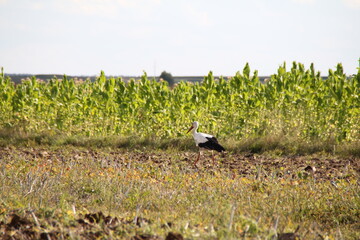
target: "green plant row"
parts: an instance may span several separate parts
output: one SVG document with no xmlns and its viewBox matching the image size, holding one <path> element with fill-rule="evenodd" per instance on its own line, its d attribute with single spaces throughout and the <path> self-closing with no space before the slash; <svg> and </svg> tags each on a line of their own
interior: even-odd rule
<svg viewBox="0 0 360 240">
<path fill-rule="evenodd" d="M 242 72 L 238 72 L 228 80 L 221 78 L 215 80 L 211 71 L 201 83 L 180 82 L 171 89 L 166 83 L 147 78 L 146 72 L 139 80 L 124 81 L 120 78 L 107 78 L 103 71 L 94 83 L 88 80 L 81 82 L 65 77 L 61 79 L 54 78 L 47 82 L 38 81 L 35 77 L 16 85 L 2 72 L 0 76 L 0 128 L 25 133 L 44 133 L 94 136 L 113 135 L 167 138 L 184 136 L 189 123 L 197 119 L 201 124 L 201 130 L 221 136 L 228 136 L 235 139 L 273 135 L 295 136 L 307 140 L 318 139 L 322 140 L 335 139 L 339 141 L 360 141 L 360 69 L 357 75 L 349 77 L 345 75 L 341 64 L 338 64 L 336 70 L 329 70 L 328 78 L 322 78 L 311 63 L 310 69 L 305 69 L 303 64 L 294 62 L 290 70 L 287 70 L 285 63 L 265 82 L 261 82 L 256 71 L 251 74 L 250 68 L 247 63 Z"/>
</svg>

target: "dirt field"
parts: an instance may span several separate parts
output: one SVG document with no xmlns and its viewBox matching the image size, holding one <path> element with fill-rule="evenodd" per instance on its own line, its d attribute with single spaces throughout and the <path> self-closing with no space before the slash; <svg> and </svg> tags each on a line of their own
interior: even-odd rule
<svg viewBox="0 0 360 240">
<path fill-rule="evenodd" d="M 338 156 L 289 156 L 285 157 L 281 156 L 257 155 L 251 154 L 214 154 L 216 162 L 213 163 L 210 152 L 203 152 L 200 160 L 195 167 L 193 164 L 197 156 L 197 152 L 184 152 L 172 154 L 165 152 L 141 152 L 137 151 L 131 152 L 121 150 L 117 151 L 107 150 L 80 150 L 72 149 L 70 153 L 63 149 L 50 150 L 45 148 L 29 149 L 24 148 L 20 149 L 10 148 L 0 149 L 0 160 L 7 156 L 21 156 L 28 161 L 46 160 L 50 163 L 57 160 L 66 161 L 63 157 L 77 159 L 91 159 L 96 162 L 100 162 L 102 167 L 128 168 L 133 164 L 150 164 L 162 168 L 167 166 L 176 165 L 181 166 L 187 170 L 200 171 L 218 170 L 229 171 L 240 177 L 252 176 L 255 174 L 262 174 L 263 177 L 275 175 L 280 176 L 297 174 L 304 171 L 313 174 L 317 180 L 330 180 L 340 178 L 345 179 L 353 174 L 360 175 L 360 159 L 352 157 L 342 158 Z"/>
<path fill-rule="evenodd" d="M 293 156 L 283 157 L 267 155 L 241 154 L 230 154 L 216 155 L 216 164 L 212 161 L 210 153 L 204 153 L 197 165 L 192 165 L 198 153 L 194 152 L 141 151 L 137 150 L 131 152 L 123 150 L 105 149 L 98 150 L 90 149 L 80 149 L 63 147 L 54 149 L 42 148 L 25 148 L 7 147 L 0 150 L 0 157 L 2 164 L 2 175 L 11 178 L 6 173 L 7 168 L 11 169 L 11 164 L 32 167 L 45 166 L 47 171 L 55 176 L 72 167 L 81 166 L 90 170 L 96 175 L 99 170 L 110 169 L 116 173 L 120 173 L 132 169 L 142 172 L 148 165 L 153 169 L 159 169 L 167 173 L 178 171 L 182 174 L 204 174 L 208 176 L 212 174 L 233 184 L 237 181 L 257 181 L 257 183 L 271 179 L 280 180 L 285 179 L 290 182 L 311 179 L 319 183 L 330 184 L 337 188 L 337 181 L 348 181 L 350 186 L 355 179 L 359 179 L 360 173 L 360 160 L 355 158 L 345 158 L 330 156 Z M 143 217 L 137 216 L 133 218 L 127 217 L 111 216 L 100 210 L 74 215 L 72 220 L 63 224 L 60 216 L 44 217 L 39 209 L 32 211 L 9 207 L 9 203 L 3 202 L 0 206 L 0 237 L 4 239 L 61 239 L 65 238 L 96 239 L 108 238 L 141 239 L 190 239 L 198 235 L 193 234 L 189 238 L 188 230 L 174 226 L 179 226 L 181 221 L 177 222 L 166 222 L 158 226 L 160 230 L 144 231 L 156 221 L 156 217 L 151 218 L 147 215 Z M 277 232 L 278 239 L 293 239 L 297 237 L 313 239 L 325 239 L 324 227 L 320 227 L 315 231 L 312 226 L 302 230 L 294 229 L 288 233 Z M 252 239 L 259 235 L 261 231 L 257 230 L 250 234 L 249 225 L 239 225 L 241 229 L 233 236 L 245 239 Z M 355 211 L 354 219 L 347 219 L 351 233 L 360 227 L 355 221 L 359 216 L 359 210 Z M 215 239 L 225 239 L 231 235 L 219 237 L 219 233 L 212 235 L 199 235 L 200 238 Z M 193 232 L 203 224 L 199 223 L 188 227 Z M 198 182 L 204 190 L 208 185 Z M 29 178 L 30 171 L 24 175 L 24 179 Z M 220 227 L 215 227 L 212 231 L 218 232 Z M 39 179 L 43 179 L 44 173 L 39 174 Z M 208 225 L 203 230 L 208 234 Z M 27 198 L 30 192 L 22 195 Z M 267 219 L 263 225 L 269 224 Z M 268 192 L 272 190 L 268 186 Z"/>
</svg>

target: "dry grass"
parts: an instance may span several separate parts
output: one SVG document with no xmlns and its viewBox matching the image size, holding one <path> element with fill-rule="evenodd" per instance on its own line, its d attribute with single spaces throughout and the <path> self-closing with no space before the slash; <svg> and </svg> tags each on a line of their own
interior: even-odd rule
<svg viewBox="0 0 360 240">
<path fill-rule="evenodd" d="M 124 238 L 147 236 L 164 238 L 171 232 L 180 233 L 184 238 L 215 239 L 270 239 L 275 235 L 290 233 L 304 239 L 359 239 L 360 203 L 359 171 L 351 166 L 341 167 L 335 175 L 313 178 L 311 174 L 281 165 L 281 158 L 276 159 L 280 164 L 265 169 L 263 165 L 253 164 L 247 174 L 239 174 L 224 163 L 214 167 L 203 160 L 198 169 L 194 168 L 189 161 L 194 153 L 175 150 L 148 152 L 119 150 L 115 152 L 110 148 L 92 150 L 87 148 L 65 146 L 67 147 L 51 147 L 21 148 L 9 147 L 1 152 L 0 179 L 0 218 L 1 226 L 0 237 L 26 238 L 31 230 L 35 236 L 55 239 Z M 20 217 L 28 228 L 28 232 L 23 228 L 10 224 L 15 214 Z M 99 212 L 111 216 L 115 225 L 111 225 L 104 217 L 85 215 Z M 228 154 L 222 161 L 236 160 L 238 155 Z M 336 163 L 341 160 L 334 158 Z"/>
</svg>

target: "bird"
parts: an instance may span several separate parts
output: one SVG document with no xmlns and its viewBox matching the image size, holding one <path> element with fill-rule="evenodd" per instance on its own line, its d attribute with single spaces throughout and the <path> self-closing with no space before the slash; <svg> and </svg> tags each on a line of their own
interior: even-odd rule
<svg viewBox="0 0 360 240">
<path fill-rule="evenodd" d="M 187 132 L 188 134 L 191 130 L 197 147 L 198 145 L 199 149 L 199 152 L 197 158 L 194 163 L 195 168 L 197 166 L 196 165 L 200 158 L 202 148 L 209 150 L 216 150 L 217 152 L 221 152 L 225 151 L 225 148 L 219 144 L 217 139 L 213 136 L 209 134 L 197 132 L 198 127 L 200 122 L 194 121 L 191 126 Z M 216 162 L 212 153 L 212 158 L 214 164 Z"/>
</svg>

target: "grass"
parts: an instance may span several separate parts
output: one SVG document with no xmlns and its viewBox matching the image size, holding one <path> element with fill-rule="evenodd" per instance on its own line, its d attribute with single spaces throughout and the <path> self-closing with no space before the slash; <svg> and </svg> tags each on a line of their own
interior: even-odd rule
<svg viewBox="0 0 360 240">
<path fill-rule="evenodd" d="M 116 149 L 109 147 L 95 148 L 67 146 L 45 146 L 19 147 L 9 146 L 1 151 L 0 174 L 0 237 L 9 236 L 24 238 L 33 230 L 33 236 L 72 239 L 106 238 L 127 239 L 134 237 L 165 237 L 171 232 L 178 233 L 189 239 L 272 239 L 273 236 L 290 233 L 304 239 L 360 239 L 360 193 L 358 169 L 354 169 L 350 166 L 338 168 L 335 175 L 322 175 L 318 177 L 312 177 L 296 168 L 289 168 L 285 164 L 266 168 L 260 162 L 254 162 L 246 174 L 239 174 L 224 163 L 214 167 L 207 164 L 205 157 L 198 169 L 193 167 L 190 160 L 195 153 L 173 149 L 150 151 Z M 28 229 L 10 225 L 15 214 L 29 225 Z M 231 152 L 222 161 L 238 160 L 239 156 Z M 261 161 L 283 161 L 280 156 L 273 160 L 265 158 Z M 341 161 L 334 157 L 330 157 L 333 162 Z M 112 219 L 113 226 L 105 217 Z"/>
</svg>

